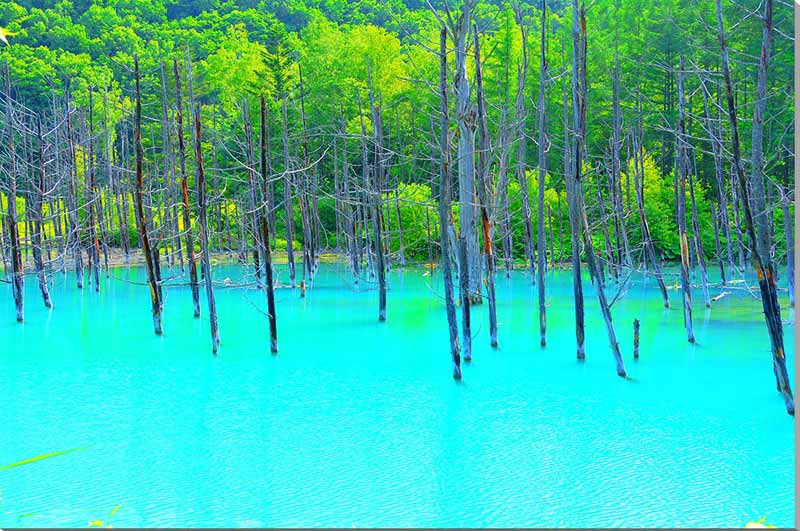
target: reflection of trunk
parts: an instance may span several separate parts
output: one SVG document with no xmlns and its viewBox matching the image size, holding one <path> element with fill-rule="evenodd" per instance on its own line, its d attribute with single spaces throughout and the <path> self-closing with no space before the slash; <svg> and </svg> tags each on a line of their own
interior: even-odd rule
<svg viewBox="0 0 800 531">
<path fill-rule="evenodd" d="M 684 322 L 689 343 L 695 343 L 693 328 L 691 292 L 691 286 L 689 278 L 690 254 L 687 235 L 685 206 L 687 173 L 689 171 L 686 129 L 684 80 L 684 59 L 681 55 L 680 64 L 680 70 L 678 78 L 679 126 L 677 134 L 677 167 L 679 184 L 676 194 L 676 203 L 678 230 L 680 243 L 681 263 L 681 289 L 682 293 Z"/>
<path fill-rule="evenodd" d="M 448 323 L 451 355 L 453 366 L 453 378 L 458 380 L 462 378 L 458 332 L 450 258 L 450 253 L 447 236 L 450 213 L 450 179 L 449 114 L 447 98 L 447 35 L 446 30 L 442 29 L 440 35 L 440 84 L 441 136 L 440 143 L 441 155 L 439 213 L 441 255 L 446 311 Z"/>
<path fill-rule="evenodd" d="M 474 26 L 475 52 L 476 90 L 479 145 L 479 162 L 477 174 L 477 187 L 481 213 L 481 218 L 484 249 L 484 257 L 486 265 L 485 278 L 489 307 L 490 346 L 498 347 L 495 284 L 495 260 L 493 252 L 493 231 L 492 220 L 493 216 L 490 212 L 490 199 L 493 194 L 489 166 L 490 145 L 486 112 L 486 102 L 483 87 L 483 81 L 478 31 Z"/>
<path fill-rule="evenodd" d="M 178 63 L 175 59 L 173 63 L 176 87 L 176 93 L 177 111 L 175 116 L 178 142 L 179 167 L 181 182 L 182 216 L 185 245 L 185 252 L 189 268 L 189 280 L 193 301 L 194 317 L 200 317 L 199 287 L 192 228 L 191 223 L 188 189 L 188 179 L 186 169 L 186 153 L 183 129 L 183 107 L 181 87 L 181 81 L 178 68 Z"/>
<path fill-rule="evenodd" d="M 150 245 L 150 240 L 148 232 L 148 225 L 143 203 L 143 160 L 144 156 L 141 135 L 142 113 L 138 56 L 134 57 L 136 91 L 134 137 L 134 144 L 136 155 L 136 191 L 135 198 L 137 219 L 139 220 L 139 233 L 150 289 L 152 312 L 155 334 L 162 335 L 162 323 L 161 319 L 162 305 L 159 271 L 153 259 L 153 252 Z"/>
<path fill-rule="evenodd" d="M 9 187 L 7 193 L 6 226 L 11 257 L 11 281 L 17 321 L 22 322 L 24 318 L 24 267 L 22 262 L 16 211 L 17 187 L 17 172 L 12 103 L 11 96 L 9 66 L 6 61 L 5 70 L 6 126 L 8 137 L 7 141 L 9 154 Z"/>
<path fill-rule="evenodd" d="M 752 259 L 757 275 L 766 322 L 770 337 L 773 359 L 773 367 L 779 389 L 783 396 L 788 414 L 794 415 L 794 404 L 786 364 L 783 340 L 783 331 L 776 282 L 775 267 L 767 245 L 766 208 L 764 202 L 764 187 L 762 171 L 764 113 L 766 106 L 767 71 L 772 35 L 772 0 L 765 0 L 765 13 L 762 48 L 758 73 L 757 98 L 754 111 L 752 135 L 753 159 L 751 165 L 753 173 L 749 183 L 753 191 L 753 202 L 750 201 L 747 179 L 742 165 L 736 109 L 733 99 L 733 91 L 722 15 L 721 0 L 716 0 L 717 17 L 723 72 L 726 90 L 728 112 L 731 125 L 733 165 L 743 196 L 742 201 L 744 209 L 746 229 L 752 244 Z"/>
</svg>

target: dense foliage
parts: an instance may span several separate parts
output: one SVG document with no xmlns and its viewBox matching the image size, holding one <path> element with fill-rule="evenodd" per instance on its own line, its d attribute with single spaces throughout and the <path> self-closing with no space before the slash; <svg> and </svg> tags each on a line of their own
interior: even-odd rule
<svg viewBox="0 0 800 531">
<path fill-rule="evenodd" d="M 290 0 L 177 0 L 19 1 L 0 4 L 0 24 L 9 31 L 9 42 L 0 55 L 9 62 L 15 98 L 34 111 L 46 111 L 60 102 L 67 87 L 77 109 L 87 111 L 89 86 L 94 90 L 95 132 L 111 127 L 111 135 L 98 134 L 95 156 L 102 160 L 107 140 L 117 144 L 132 110 L 132 56 L 138 53 L 142 67 L 147 166 L 156 175 L 162 154 L 161 113 L 163 60 L 169 113 L 175 108 L 171 61 L 178 58 L 185 77 L 187 56 L 194 63 L 195 89 L 209 132 L 205 137 L 214 194 L 222 200 L 209 212 L 216 228 L 238 235 L 236 208 L 248 196 L 243 150 L 243 114 L 258 131 L 258 96 L 265 93 L 269 100 L 271 169 L 276 175 L 283 170 L 280 140 L 281 101 L 288 98 L 292 158 L 301 160 L 301 76 L 313 173 L 319 178 L 319 210 L 325 241 L 330 248 L 337 245 L 333 174 L 344 136 L 351 171 L 357 173 L 361 160 L 359 106 L 367 106 L 368 70 L 384 110 L 384 137 L 391 154 L 386 188 L 397 189 L 407 255 L 427 259 L 429 234 L 438 235 L 435 200 L 438 165 L 433 124 L 437 119 L 438 22 L 423 0 Z M 661 257 L 670 259 L 679 255 L 674 196 L 674 132 L 677 122 L 675 79 L 679 58 L 683 53 L 691 70 L 687 77 L 690 118 L 688 128 L 695 145 L 698 180 L 695 184 L 701 232 L 707 254 L 714 250 L 711 210 L 716 193 L 712 152 L 704 126 L 700 76 L 710 80 L 714 100 L 720 100 L 719 48 L 716 42 L 714 4 L 712 0 L 598 0 L 587 7 L 589 110 L 586 191 L 590 220 L 599 220 L 598 188 L 608 203 L 606 171 L 612 118 L 611 77 L 618 44 L 624 136 L 622 185 L 631 247 L 640 251 L 640 228 L 630 187 L 630 129 L 640 121 L 644 132 L 646 209 L 650 228 Z M 563 121 L 562 88 L 569 86 L 569 63 L 572 51 L 569 5 L 553 0 L 548 39 L 549 78 L 547 96 L 549 147 L 545 202 L 557 257 L 569 255 L 569 229 L 563 173 Z M 776 31 L 770 67 L 765 152 L 772 204 L 782 196 L 777 185 L 789 184 L 793 139 L 793 70 L 791 5 L 778 2 L 775 9 Z M 481 3 L 476 16 L 485 56 L 484 78 L 492 142 L 496 145 L 505 114 L 512 114 L 523 43 L 515 15 L 509 2 L 497 0 Z M 757 1 L 724 2 L 734 63 L 734 79 L 745 153 L 749 151 L 749 132 L 761 35 L 758 17 L 748 16 L 747 9 L 758 10 Z M 525 85 L 528 183 L 531 197 L 536 195 L 538 63 L 538 2 L 524 2 L 520 9 L 529 32 L 527 47 L 529 66 Z M 511 180 L 509 191 L 516 255 L 522 256 L 522 217 L 518 182 Z M 400 246 L 394 213 L 386 215 L 394 251 Z M 776 227 L 782 222 L 781 208 L 774 209 Z M 776 254 L 783 252 L 782 238 L 776 238 Z M 131 212 L 130 237 L 135 242 L 135 226 Z M 369 135 L 373 127 L 367 111 L 365 127 Z M 723 115 L 715 105 L 711 111 L 716 121 Z M 276 207 L 279 227 L 283 222 L 283 211 Z M 598 223 L 597 246 L 604 246 Z M 298 214 L 296 236 L 302 239 Z"/>
</svg>

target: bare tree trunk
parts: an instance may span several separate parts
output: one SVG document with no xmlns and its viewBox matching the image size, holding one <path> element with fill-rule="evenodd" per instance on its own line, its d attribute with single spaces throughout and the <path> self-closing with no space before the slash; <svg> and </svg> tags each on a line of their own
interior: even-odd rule
<svg viewBox="0 0 800 531">
<path fill-rule="evenodd" d="M 618 258 L 619 265 L 632 269 L 633 263 L 630 254 L 629 243 L 625 226 L 625 217 L 623 208 L 621 178 L 621 149 L 622 139 L 621 130 L 622 112 L 620 106 L 620 72 L 618 46 L 618 29 L 615 24 L 614 77 L 612 83 L 612 99 L 613 113 L 611 177 L 612 187 L 612 206 L 615 217 L 616 236 L 618 249 L 622 246 Z"/>
<path fill-rule="evenodd" d="M 11 259 L 11 276 L 12 290 L 16 313 L 16 322 L 23 322 L 24 318 L 24 266 L 22 261 L 16 209 L 17 191 L 17 166 L 14 134 L 13 111 L 13 106 L 11 98 L 11 86 L 8 61 L 5 65 L 5 83 L 6 117 L 7 140 L 9 155 L 9 186 L 7 192 L 6 227 L 8 231 L 8 237 Z"/>
<path fill-rule="evenodd" d="M 542 347 L 546 346 L 546 315 L 545 284 L 546 252 L 544 217 L 545 213 L 544 204 L 545 180 L 547 172 L 547 149 L 548 139 L 546 131 L 546 85 L 548 73 L 548 67 L 546 57 L 546 47 L 547 9 L 546 2 L 543 1 L 541 15 L 541 52 L 539 98 L 539 145 L 538 212 L 537 220 L 538 228 L 537 248 L 539 320 L 540 334 L 540 343 Z"/>
<path fill-rule="evenodd" d="M 265 203 L 260 206 L 260 219 L 261 237 L 259 243 L 264 260 L 265 286 L 267 296 L 270 339 L 270 349 L 273 354 L 278 352 L 276 317 L 273 280 L 268 218 L 267 213 L 269 206 L 265 197 Z M 267 112 L 265 99 L 262 94 L 260 98 L 261 130 L 260 140 L 261 146 L 261 174 L 262 184 L 265 188 L 268 178 L 268 166 L 267 159 L 268 155 L 267 138 Z"/>
<path fill-rule="evenodd" d="M 42 209 L 44 194 L 46 190 L 46 179 L 44 149 L 44 142 L 41 125 L 41 119 L 37 117 L 38 162 L 39 178 L 37 184 L 33 186 L 34 192 L 34 220 L 33 243 L 33 254 L 36 271 L 40 289 L 45 307 L 49 309 L 53 307 L 49 291 L 42 255 L 43 215 Z"/>
<path fill-rule="evenodd" d="M 290 164 L 288 129 L 288 119 L 286 95 L 284 94 L 282 100 L 282 109 L 283 125 L 282 129 L 284 168 L 283 182 L 284 192 L 285 223 L 287 254 L 290 281 L 290 285 L 294 288 L 296 280 L 295 264 L 293 247 L 294 233 L 294 221 L 292 209 L 292 193 L 291 186 L 292 176 Z"/>
<path fill-rule="evenodd" d="M 186 169 L 186 150 L 183 127 L 183 104 L 181 82 L 177 59 L 172 62 L 176 86 L 176 104 L 177 108 L 175 117 L 178 141 L 178 155 L 180 178 L 184 238 L 185 252 L 188 263 L 189 282 L 193 301 L 194 317 L 200 317 L 199 286 L 191 220 L 188 187 L 188 177 Z"/>
<path fill-rule="evenodd" d="M 144 185 L 143 174 L 143 160 L 144 156 L 141 135 L 142 113 L 139 68 L 138 56 L 134 55 L 136 93 L 134 140 L 136 155 L 136 190 L 135 199 L 137 215 L 139 222 L 139 231 L 150 288 L 152 312 L 155 334 L 162 335 L 162 305 L 160 284 L 160 277 L 154 263 L 148 232 L 147 223 L 143 202 L 143 189 Z"/>
<path fill-rule="evenodd" d="M 570 224 L 572 255 L 573 287 L 576 323 L 577 359 L 581 360 L 585 359 L 585 347 L 584 300 L 582 286 L 581 263 L 580 254 L 581 226 L 579 207 L 578 189 L 579 185 L 577 177 L 580 171 L 581 164 L 580 141 L 579 134 L 580 110 L 578 106 L 578 99 L 579 95 L 578 80 L 580 37 L 577 26 L 579 13 L 578 12 L 577 0 L 573 0 L 573 43 L 574 49 L 572 66 L 573 131 L 564 144 L 568 145 L 574 141 L 576 148 L 574 153 L 570 150 L 564 158 L 572 165 L 565 173 Z M 564 111 L 567 112 L 567 105 L 566 92 L 564 89 Z M 565 117 L 565 131 L 569 131 Z"/>
<path fill-rule="evenodd" d="M 583 196 L 582 183 L 582 151 L 585 144 L 587 101 L 586 67 L 587 45 L 585 12 L 582 8 L 579 12 L 577 0 L 573 0 L 573 41 L 574 45 L 573 62 L 573 112 L 576 135 L 574 158 L 575 170 L 575 179 L 574 202 L 576 206 L 576 213 L 581 219 L 583 226 L 583 241 L 586 252 L 587 262 L 590 274 L 595 281 L 598 300 L 607 330 L 610 346 L 615 360 L 617 374 L 623 378 L 627 376 L 613 325 L 610 307 L 605 296 L 596 262 L 595 254 Z"/>
<path fill-rule="evenodd" d="M 716 0 L 718 33 L 726 91 L 728 112 L 732 131 L 732 142 L 733 164 L 743 196 L 742 200 L 744 211 L 746 228 L 752 244 L 751 254 L 753 263 L 756 270 L 767 327 L 770 336 L 773 359 L 773 367 L 779 389 L 783 396 L 788 414 L 794 415 L 794 404 L 786 364 L 783 341 L 783 330 L 778 299 L 774 265 L 766 243 L 765 205 L 763 204 L 762 151 L 764 116 L 766 101 L 768 60 L 770 52 L 772 35 L 772 0 L 765 0 L 765 11 L 762 47 L 758 73 L 757 98 L 753 120 L 752 141 L 753 146 L 752 175 L 750 184 L 753 190 L 753 204 L 750 200 L 747 179 L 742 165 L 736 109 L 733 98 L 733 92 L 722 13 L 721 0 Z M 758 218 L 754 217 L 751 207 L 755 209 Z"/>
<path fill-rule="evenodd" d="M 694 177 L 696 174 L 696 166 L 689 173 L 689 188 L 692 211 L 692 227 L 697 261 L 700 269 L 701 285 L 703 292 L 705 304 L 707 308 L 711 308 L 711 301 L 708 284 L 708 277 L 705 260 L 705 254 L 701 234 L 699 222 L 698 213 L 694 191 Z M 694 167 L 694 156 L 693 151 L 690 146 L 685 152 L 691 157 Z"/>
<path fill-rule="evenodd" d="M 695 343 L 695 337 L 693 329 L 691 290 L 691 284 L 689 278 L 689 249 L 687 236 L 685 203 L 686 199 L 686 186 L 688 167 L 688 152 L 686 131 L 684 77 L 684 59 L 681 55 L 678 79 L 679 125 L 677 133 L 677 164 L 679 185 L 676 198 L 677 217 L 681 255 L 681 287 L 683 303 L 683 317 L 689 343 Z"/>
<path fill-rule="evenodd" d="M 352 197 L 350 186 L 350 174 L 347 158 L 347 122 L 343 117 L 342 122 L 342 168 L 344 192 L 343 206 L 344 210 L 344 221 L 347 244 L 347 251 L 350 258 L 351 269 L 353 276 L 354 285 L 358 285 L 360 275 L 359 268 L 358 247 L 353 216 Z"/>
<path fill-rule="evenodd" d="M 729 265 L 733 268 L 734 258 L 732 245 L 733 241 L 728 220 L 728 209 L 727 194 L 725 188 L 724 168 L 723 149 L 720 128 L 715 127 L 711 118 L 708 102 L 708 93 L 704 81 L 701 77 L 701 84 L 704 106 L 704 116 L 706 127 L 711 139 L 717 189 L 717 197 L 719 204 L 719 215 L 718 220 L 726 241 L 725 256 Z M 724 263 L 722 255 L 718 253 L 722 285 L 724 286 L 727 282 Z"/>
<path fill-rule="evenodd" d="M 372 224 L 376 255 L 379 290 L 379 321 L 386 321 L 386 294 L 385 261 L 382 237 L 382 229 L 380 216 L 381 210 L 381 201 L 384 165 L 382 122 L 381 110 L 375 102 L 373 91 L 370 65 L 367 61 L 367 67 L 369 82 L 370 103 L 372 111 L 373 134 L 375 153 L 375 161 L 371 192 L 374 198 L 369 202 L 372 206 Z M 365 134 L 363 121 L 362 117 L 362 134 Z"/>
<path fill-rule="evenodd" d="M 784 186 L 780 187 L 781 205 L 783 216 L 787 258 L 787 285 L 789 302 L 790 306 L 794 306 L 795 301 L 794 284 L 794 273 L 795 265 L 794 248 L 795 244 L 794 239 L 794 234 L 791 215 L 789 210 L 791 199 L 788 188 L 790 186 L 787 166 L 787 178 Z"/>
<path fill-rule="evenodd" d="M 99 259 L 100 245 L 97 236 L 97 219 L 101 217 L 97 211 L 96 206 L 96 180 L 95 175 L 94 152 L 93 111 L 93 91 L 90 86 L 89 91 L 88 128 L 89 145 L 88 158 L 88 170 L 85 175 L 85 193 L 89 217 L 88 224 L 88 229 L 87 254 L 89 258 L 90 269 L 93 275 L 94 281 L 95 291 L 99 292 L 100 287 L 99 282 Z"/>
<path fill-rule="evenodd" d="M 216 356 L 219 345 L 218 323 L 212 279 L 208 236 L 207 211 L 205 188 L 205 174 L 203 164 L 201 130 L 200 105 L 196 104 L 194 112 L 196 177 L 198 212 L 198 226 L 200 237 L 205 286 L 208 303 L 211 336 L 212 342 L 212 351 Z"/>
<path fill-rule="evenodd" d="M 260 188 L 256 180 L 256 176 L 253 133 L 249 115 L 247 101 L 245 100 L 242 107 L 242 117 L 245 134 L 246 159 L 248 179 L 249 214 L 242 228 L 249 226 L 253 242 L 252 252 L 254 272 L 257 285 L 261 285 L 262 268 L 261 264 L 262 244 L 266 245 L 270 242 L 259 242 L 263 232 L 260 226 L 260 209 L 257 195 Z M 247 235 L 245 230 L 244 244 L 247 245 Z"/>
<path fill-rule="evenodd" d="M 441 151 L 439 214 L 442 267 L 446 310 L 449 330 L 450 348 L 453 365 L 453 378 L 460 381 L 462 376 L 458 335 L 458 325 L 456 315 L 453 284 L 447 235 L 450 215 L 450 160 L 449 111 L 447 93 L 447 33 L 443 27 L 440 33 L 440 85 L 441 137 L 440 141 Z"/>
<path fill-rule="evenodd" d="M 81 248 L 81 231 L 78 213 L 77 198 L 77 161 L 71 122 L 72 122 L 70 101 L 71 97 L 68 88 L 65 95 L 66 106 L 65 110 L 66 118 L 67 135 L 69 151 L 69 176 L 67 190 L 67 210 L 70 222 L 70 236 L 67 240 L 74 239 L 74 242 L 67 242 L 67 246 L 71 246 L 73 251 L 75 272 L 77 288 L 82 290 L 83 286 L 83 262 Z"/>
<path fill-rule="evenodd" d="M 477 187 L 481 213 L 484 250 L 484 257 L 486 262 L 485 277 L 489 307 L 490 345 L 495 349 L 498 345 L 498 328 L 496 310 L 495 277 L 495 260 L 493 252 L 493 237 L 494 231 L 491 221 L 493 217 L 489 211 L 489 201 L 493 194 L 489 168 L 490 144 L 486 112 L 486 102 L 484 92 L 479 37 L 476 25 L 474 27 L 475 65 L 478 135 L 479 161 L 477 172 Z"/>
<path fill-rule="evenodd" d="M 480 286 L 481 270 L 476 220 L 477 206 L 475 175 L 475 149 L 476 113 L 470 98 L 471 91 L 467 77 L 467 46 L 468 36 L 472 23 L 473 10 L 477 4 L 477 0 L 464 0 L 462 10 L 456 26 L 452 28 L 454 39 L 456 62 L 456 69 L 454 91 L 456 98 L 456 121 L 459 129 L 458 146 L 459 218 L 459 236 L 466 244 L 466 263 L 460 267 L 468 270 L 466 275 L 469 280 L 468 298 L 472 304 L 482 303 Z M 465 362 L 469 360 L 469 348 L 465 344 Z"/>
<path fill-rule="evenodd" d="M 604 249 L 609 272 L 615 279 L 618 279 L 618 273 L 614 262 L 612 245 L 608 225 L 608 218 L 606 213 L 598 175 L 598 179 L 596 192 L 600 219 L 604 240 Z M 601 288 L 605 286 L 605 276 L 602 270 L 602 264 L 599 285 Z"/>
</svg>

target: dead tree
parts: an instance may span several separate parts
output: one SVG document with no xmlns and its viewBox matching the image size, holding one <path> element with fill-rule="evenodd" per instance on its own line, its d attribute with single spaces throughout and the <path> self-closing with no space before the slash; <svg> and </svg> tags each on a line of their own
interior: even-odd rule
<svg viewBox="0 0 800 531">
<path fill-rule="evenodd" d="M 518 66 L 518 78 L 515 108 L 515 118 L 517 138 L 517 149 L 516 174 L 519 186 L 523 214 L 524 232 L 524 246 L 527 260 L 529 265 L 532 282 L 536 283 L 536 277 L 533 238 L 533 231 L 527 181 L 526 152 L 526 120 L 525 97 L 524 92 L 527 75 L 528 60 L 527 53 L 527 31 L 521 10 L 517 4 L 515 8 L 515 16 L 521 32 L 523 57 L 522 64 Z"/>
<path fill-rule="evenodd" d="M 440 31 L 440 97 L 441 127 L 440 150 L 441 148 L 439 215 L 442 269 L 445 295 L 445 302 L 449 333 L 451 357 L 453 365 L 453 379 L 458 380 L 462 379 L 460 348 L 458 336 L 458 326 L 456 314 L 449 245 L 447 236 L 450 219 L 450 186 L 451 178 L 450 161 L 449 110 L 447 92 L 447 34 L 444 28 Z"/>
<path fill-rule="evenodd" d="M 751 178 L 749 184 L 743 168 L 738 127 L 737 110 L 734 102 L 733 91 L 721 4 L 721 0 L 716 0 L 718 35 L 731 131 L 733 166 L 743 195 L 742 200 L 746 228 L 751 244 L 751 256 L 757 275 L 765 318 L 769 334 L 773 359 L 773 366 L 778 388 L 783 396 L 787 412 L 794 416 L 794 403 L 787 370 L 783 340 L 783 331 L 777 291 L 775 267 L 768 247 L 766 213 L 762 172 L 764 115 L 766 106 L 767 74 L 772 35 L 772 0 L 765 0 L 764 9 L 762 47 L 758 72 L 757 98 L 753 120 Z M 751 202 L 750 191 L 751 187 L 753 191 Z"/>
<path fill-rule="evenodd" d="M 260 227 L 261 231 L 259 244 L 261 253 L 263 257 L 265 276 L 265 288 L 267 297 L 270 340 L 270 349 L 273 354 L 278 353 L 277 332 L 271 252 L 269 241 L 269 226 L 267 213 L 269 205 L 265 196 L 265 202 L 260 208 Z M 260 98 L 261 131 L 260 140 L 262 186 L 266 187 L 268 177 L 268 167 L 267 158 L 268 154 L 267 131 L 267 112 L 265 99 L 263 94 Z"/>
<path fill-rule="evenodd" d="M 627 376 L 613 324 L 609 304 L 602 286 L 584 202 L 582 184 L 582 161 L 586 135 L 587 97 L 586 69 L 587 44 L 585 10 L 578 10 L 578 0 L 573 0 L 573 23 L 572 27 L 574 52 L 573 57 L 573 111 L 575 132 L 573 201 L 583 229 L 582 235 L 589 272 L 595 282 L 598 300 L 606 327 L 610 345 L 615 360 L 617 374 L 623 378 Z"/>
<path fill-rule="evenodd" d="M 200 238 L 201 250 L 205 287 L 207 297 L 212 345 L 212 351 L 216 356 L 219 345 L 218 323 L 212 279 L 210 259 L 207 216 L 207 207 L 205 185 L 205 173 L 203 164 L 202 147 L 200 105 L 195 103 L 194 116 L 194 141 L 196 169 L 197 203 L 198 213 L 198 227 Z"/>
<path fill-rule="evenodd" d="M 662 297 L 664 308 L 669 309 L 670 305 L 667 291 L 662 275 L 658 257 L 648 224 L 644 203 L 644 175 L 643 171 L 644 165 L 644 156 L 639 138 L 640 131 L 634 131 L 633 138 L 633 143 L 634 159 L 633 163 L 634 179 L 634 187 L 636 199 L 640 219 L 642 234 L 642 240 L 645 254 L 650 263 L 653 273 L 659 287 Z"/>
<path fill-rule="evenodd" d="M 181 82 L 177 59 L 173 63 L 176 88 L 176 111 L 175 118 L 178 142 L 178 159 L 179 165 L 182 207 L 182 216 L 184 237 L 185 253 L 188 264 L 188 273 L 194 311 L 194 317 L 200 317 L 199 286 L 191 220 L 188 187 L 188 177 L 186 167 L 186 150 L 183 127 L 183 104 Z"/>
<path fill-rule="evenodd" d="M 134 55 L 135 92 L 134 141 L 136 157 L 136 183 L 135 204 L 137 216 L 139 220 L 139 233 L 150 289 L 152 313 L 155 333 L 160 336 L 163 332 L 162 327 L 162 304 L 160 284 L 160 277 L 154 263 L 150 242 L 147 219 L 144 209 L 143 187 L 144 189 L 143 162 L 144 155 L 141 135 L 142 111 L 139 66 L 138 56 Z"/>
<path fill-rule="evenodd" d="M 93 126 L 93 91 L 90 86 L 88 93 L 89 93 L 88 109 L 88 140 L 89 144 L 88 153 L 88 167 L 84 173 L 85 198 L 88 211 L 88 220 L 87 229 L 88 235 L 87 242 L 87 255 L 89 259 L 89 263 L 90 273 L 94 280 L 95 291 L 99 293 L 99 242 L 97 236 L 97 224 L 96 205 L 95 191 L 96 187 L 95 176 Z"/>
<path fill-rule="evenodd" d="M 381 201 L 384 166 L 384 159 L 381 111 L 375 100 L 372 84 L 371 69 L 368 61 L 367 64 L 370 104 L 372 111 L 374 154 L 374 168 L 371 191 L 372 199 L 370 203 L 372 211 L 372 225 L 375 250 L 379 291 L 379 321 L 384 322 L 386 318 L 386 271 L 381 221 Z M 362 135 L 364 125 L 362 120 Z"/>
<path fill-rule="evenodd" d="M 74 136 L 72 131 L 71 102 L 71 97 L 68 84 L 65 93 L 66 134 L 68 143 L 68 158 L 69 176 L 67 190 L 67 212 L 70 224 L 69 240 L 66 245 L 72 248 L 74 256 L 74 264 L 77 289 L 83 289 L 83 262 L 81 246 L 81 228 L 78 213 L 77 196 L 78 182 L 77 161 Z"/>
<path fill-rule="evenodd" d="M 11 274 L 12 292 L 15 305 L 17 322 L 24 322 L 24 266 L 22 260 L 19 232 L 16 208 L 17 192 L 17 159 L 14 134 L 13 111 L 13 103 L 11 97 L 10 75 L 8 62 L 5 62 L 5 80 L 6 120 L 7 140 L 9 155 L 9 183 L 7 191 L 6 226 L 11 258 Z"/>
<path fill-rule="evenodd" d="M 283 178 L 285 223 L 285 228 L 287 252 L 287 258 L 291 288 L 295 286 L 296 276 L 293 245 L 294 235 L 294 221 L 292 207 L 292 173 L 290 163 L 289 147 L 288 126 L 287 98 L 285 93 L 282 98 L 282 130 L 283 152 L 284 165 Z"/>
<path fill-rule="evenodd" d="M 677 145 L 677 154 L 676 161 L 679 185 L 676 195 L 677 218 L 681 257 L 681 286 L 683 305 L 683 317 L 689 343 L 696 343 L 693 328 L 691 290 L 691 285 L 689 277 L 689 259 L 690 254 L 687 237 L 685 204 L 686 200 L 686 187 L 688 167 L 688 153 L 686 129 L 684 78 L 684 59 L 681 55 L 678 80 L 679 122 L 676 141 Z"/>
<path fill-rule="evenodd" d="M 477 187 L 481 213 L 484 259 L 486 263 L 485 274 L 485 281 L 489 306 L 489 319 L 490 345 L 495 349 L 498 345 L 498 328 L 496 310 L 495 275 L 495 258 L 493 252 L 493 240 L 494 232 L 489 207 L 490 199 L 493 195 L 491 179 L 489 174 L 490 156 L 490 145 L 486 112 L 486 101 L 483 86 L 483 80 L 479 36 L 476 24 L 473 28 L 477 110 L 478 136 L 478 148 Z"/>
<path fill-rule="evenodd" d="M 721 136 L 721 128 L 714 125 L 710 113 L 708 99 L 708 91 L 705 84 L 705 79 L 700 79 L 703 98 L 705 127 L 710 137 L 713 155 L 719 212 L 718 221 L 726 240 L 725 257 L 729 265 L 733 267 L 734 259 L 732 246 L 733 240 L 728 219 L 728 210 L 727 195 L 725 186 L 724 167 L 723 148 Z M 718 252 L 722 285 L 724 286 L 727 281 L 723 257 Z"/>
<path fill-rule="evenodd" d="M 547 146 L 548 140 L 546 130 L 546 86 L 548 71 L 548 66 L 546 56 L 546 41 L 547 13 L 546 1 L 542 1 L 541 26 L 540 79 L 539 94 L 539 144 L 538 148 L 539 160 L 538 199 L 538 214 L 537 218 L 538 232 L 537 240 L 539 319 L 540 337 L 540 343 L 542 347 L 546 346 L 546 327 L 545 274 L 546 262 L 545 226 L 544 218 L 545 212 L 544 206 L 545 180 L 547 172 Z"/>
<path fill-rule="evenodd" d="M 699 222 L 698 211 L 694 189 L 694 178 L 696 175 L 696 169 L 694 159 L 693 149 L 687 147 L 687 154 L 691 157 L 692 165 L 692 169 L 688 173 L 689 192 L 692 210 L 691 216 L 692 220 L 692 228 L 695 251 L 697 258 L 697 262 L 700 270 L 701 284 L 704 297 L 704 302 L 707 308 L 711 308 L 711 300 L 708 283 L 708 277 L 705 259 L 705 254 Z"/>
<path fill-rule="evenodd" d="M 581 163 L 580 140 L 579 136 L 580 110 L 578 106 L 579 82 L 578 75 L 579 67 L 580 35 L 577 27 L 579 15 L 578 11 L 577 0 L 573 0 L 573 43 L 574 51 L 572 59 L 572 75 L 573 127 L 571 131 L 567 126 L 567 120 L 565 116 L 565 144 L 570 145 L 574 142 L 575 150 L 569 147 L 565 157 L 571 164 L 565 174 L 567 196 L 571 238 L 571 257 L 573 277 L 573 295 L 575 311 L 577 354 L 577 360 L 585 360 L 585 345 L 584 301 L 582 285 L 580 240 L 582 231 L 578 192 L 579 184 L 577 177 L 580 171 Z M 564 100 L 563 104 L 565 114 L 568 110 L 566 91 L 563 92 Z"/>
<path fill-rule="evenodd" d="M 39 286 L 45 307 L 49 309 L 53 307 L 52 301 L 50 296 L 44 264 L 42 256 L 43 244 L 43 212 L 44 194 L 46 190 L 46 177 L 44 151 L 44 141 L 41 124 L 41 118 L 37 116 L 38 176 L 38 181 L 33 187 L 34 196 L 33 203 L 34 220 L 33 243 L 33 255 Z"/>
</svg>

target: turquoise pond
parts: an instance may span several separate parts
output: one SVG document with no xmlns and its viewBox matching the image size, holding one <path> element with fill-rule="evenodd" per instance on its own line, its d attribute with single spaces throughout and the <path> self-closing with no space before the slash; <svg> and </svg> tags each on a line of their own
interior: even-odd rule
<svg viewBox="0 0 800 531">
<path fill-rule="evenodd" d="M 576 362 L 570 271 L 548 273 L 548 347 L 539 348 L 536 292 L 525 273 L 497 277 L 500 349 L 489 348 L 486 304 L 473 310 L 474 362 L 464 368 L 464 382 L 453 382 L 440 277 L 416 268 L 389 274 L 388 322 L 377 323 L 377 292 L 368 281 L 355 290 L 344 265 L 323 265 L 305 299 L 285 288 L 276 292 L 280 354 L 269 355 L 264 292 L 235 286 L 250 274 L 239 266 L 216 267 L 215 280 L 231 279 L 231 286 L 216 290 L 222 344 L 217 359 L 211 353 L 207 315 L 194 320 L 188 288 L 166 288 L 163 338 L 153 336 L 147 287 L 130 282 L 144 278 L 141 269 L 114 269 L 99 292 L 75 290 L 73 274 L 53 278 L 54 311 L 43 309 L 34 277 L 27 277 L 26 323 L 15 324 L 9 284 L 0 284 L 4 310 L 0 322 L 0 466 L 38 455 L 78 447 L 83 450 L 0 471 L 0 527 L 84 527 L 97 519 L 117 527 L 387 526 L 688 527 L 738 527 L 762 517 L 781 528 L 793 526 L 793 424 L 776 389 L 761 305 L 740 286 L 707 310 L 695 291 L 696 347 L 686 343 L 678 291 L 671 291 L 673 310 L 663 310 L 655 281 L 632 276 L 627 294 L 612 308 L 631 381 L 617 377 L 596 300 L 587 279 L 587 362 Z M 632 360 L 632 319 L 641 319 L 641 359 Z M 790 372 L 794 369 L 793 324 L 785 325 Z M 784 308 L 784 321 L 793 322 L 794 316 Z"/>
</svg>

